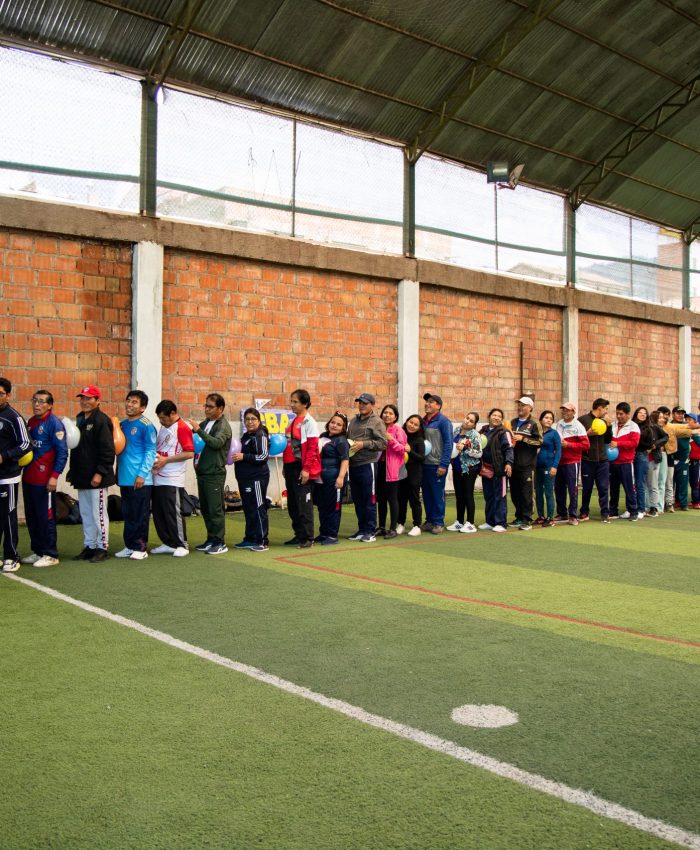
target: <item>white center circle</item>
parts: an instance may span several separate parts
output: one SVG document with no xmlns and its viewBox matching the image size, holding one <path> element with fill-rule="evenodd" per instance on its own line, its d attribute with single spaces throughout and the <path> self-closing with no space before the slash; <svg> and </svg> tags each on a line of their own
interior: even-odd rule
<svg viewBox="0 0 700 850">
<path fill-rule="evenodd" d="M 502 706 L 492 705 L 485 705 L 467 704 L 457 707 L 452 711 L 451 718 L 454 722 L 462 725 L 480 728 L 495 728 L 513 725 L 519 722 L 518 714 Z"/>
</svg>

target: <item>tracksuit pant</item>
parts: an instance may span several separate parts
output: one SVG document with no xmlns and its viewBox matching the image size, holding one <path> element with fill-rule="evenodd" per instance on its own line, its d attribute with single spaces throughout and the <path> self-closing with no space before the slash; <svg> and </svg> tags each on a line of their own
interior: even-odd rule
<svg viewBox="0 0 700 850">
<path fill-rule="evenodd" d="M 315 483 L 313 493 L 319 516 L 319 533 L 320 537 L 338 539 L 342 511 L 342 488 L 336 488 L 335 483 L 338 474 L 334 474 L 329 480 Z"/>
<path fill-rule="evenodd" d="M 28 484 L 23 481 L 22 486 L 26 522 L 30 537 L 32 551 L 37 555 L 58 558 L 57 541 L 57 533 L 55 513 L 55 493 L 49 492 L 44 484 Z"/>
<path fill-rule="evenodd" d="M 550 467 L 537 467 L 535 473 L 535 492 L 538 517 L 551 520 L 554 516 L 555 505 L 554 494 L 554 477 L 550 475 Z"/>
<path fill-rule="evenodd" d="M 688 503 L 689 473 L 689 465 L 687 460 L 678 459 L 674 469 L 674 487 L 676 499 L 680 507 L 687 507 Z"/>
<path fill-rule="evenodd" d="M 155 485 L 152 491 L 152 510 L 155 529 L 162 543 L 174 549 L 179 548 L 188 548 L 185 519 L 182 513 L 182 504 L 184 488 L 167 485 Z"/>
<path fill-rule="evenodd" d="M 499 525 L 505 527 L 507 523 L 507 480 L 505 475 L 500 477 L 486 478 L 482 478 L 482 484 L 485 503 L 485 515 L 486 523 L 493 527 Z"/>
<path fill-rule="evenodd" d="M 200 508 L 207 532 L 207 538 L 210 543 L 224 544 L 225 540 L 225 516 L 224 493 L 225 479 L 225 475 L 198 475 L 197 479 Z"/>
<path fill-rule="evenodd" d="M 268 545 L 268 527 L 267 490 L 269 482 L 269 471 L 268 474 L 255 479 L 238 481 L 243 510 L 245 518 L 245 529 L 244 540 L 260 545 Z"/>
<path fill-rule="evenodd" d="M 557 516 L 564 517 L 577 518 L 578 514 L 578 482 L 579 464 L 573 463 L 571 464 L 559 465 L 555 479 L 555 493 Z M 568 513 L 567 510 L 567 494 L 568 496 Z"/>
<path fill-rule="evenodd" d="M 19 483 L 0 484 L 0 531 L 3 541 L 3 559 L 15 561 L 18 559 L 18 528 L 17 505 L 19 490 Z"/>
<path fill-rule="evenodd" d="M 377 512 L 376 507 L 376 463 L 368 463 L 354 466 L 351 464 L 349 469 L 351 494 L 358 523 L 358 530 L 363 534 L 375 535 L 376 527 Z"/>
<path fill-rule="evenodd" d="M 648 465 L 645 486 L 646 502 L 647 510 L 655 509 L 659 510 L 659 474 L 662 463 L 651 460 Z"/>
<path fill-rule="evenodd" d="M 424 464 L 422 481 L 423 499 L 427 523 L 436 526 L 443 526 L 445 515 L 445 489 L 447 476 L 438 476 L 438 465 Z"/>
<path fill-rule="evenodd" d="M 108 492 L 107 488 L 78 489 L 78 501 L 83 528 L 84 546 L 89 549 L 98 549 L 107 551 L 109 543 L 109 521 L 107 509 Z"/>
<path fill-rule="evenodd" d="M 122 500 L 123 538 L 126 548 L 136 551 L 146 551 L 148 542 L 151 499 L 152 485 L 145 485 L 139 489 L 128 486 L 120 487 Z"/>
<path fill-rule="evenodd" d="M 599 461 L 590 461 L 583 459 L 581 463 L 581 487 L 582 491 L 581 508 L 581 514 L 590 514 L 590 503 L 594 485 L 597 490 L 601 516 L 609 516 L 609 473 L 610 465 L 607 460 Z"/>
<path fill-rule="evenodd" d="M 610 463 L 610 505 L 611 515 L 615 516 L 619 514 L 619 493 L 621 485 L 625 493 L 626 501 L 626 509 L 632 516 L 638 513 L 633 467 L 633 463 L 626 463 L 620 464 Z"/>
<path fill-rule="evenodd" d="M 377 492 L 378 524 L 380 528 L 386 529 L 387 512 L 389 513 L 390 523 L 389 529 L 396 530 L 398 511 L 398 480 L 392 482 L 386 481 L 386 463 L 380 461 L 377 465 Z"/>
<path fill-rule="evenodd" d="M 302 470 L 301 460 L 293 463 L 285 463 L 283 468 L 285 483 L 287 491 L 287 506 L 295 537 L 301 542 L 314 541 L 313 483 L 309 481 L 303 485 L 298 480 Z"/>
<path fill-rule="evenodd" d="M 399 505 L 398 524 L 406 525 L 408 505 L 410 505 L 413 525 L 420 526 L 422 522 L 422 506 L 420 494 L 422 479 L 422 465 L 409 462 L 406 466 L 407 477 L 399 482 L 398 499 Z"/>
<path fill-rule="evenodd" d="M 515 519 L 529 525 L 532 521 L 533 507 L 534 466 L 521 467 L 513 466 L 512 473 L 509 484 L 511 495 L 511 499 L 515 509 Z"/>
<path fill-rule="evenodd" d="M 691 501 L 693 505 L 700 504 L 700 460 L 691 460 L 689 466 L 689 482 L 691 490 Z"/>
</svg>

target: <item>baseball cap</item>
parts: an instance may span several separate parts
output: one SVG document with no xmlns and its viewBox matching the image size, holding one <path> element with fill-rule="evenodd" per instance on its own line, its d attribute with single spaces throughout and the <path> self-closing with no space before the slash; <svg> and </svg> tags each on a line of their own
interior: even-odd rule
<svg viewBox="0 0 700 850">
<path fill-rule="evenodd" d="M 672 413 L 681 413 L 686 414 L 686 411 L 683 407 L 679 406 L 674 406 L 672 410 Z"/>
<path fill-rule="evenodd" d="M 576 410 L 576 406 L 571 402 L 565 402 L 560 405 L 560 409 L 567 409 L 575 412 Z"/>
<path fill-rule="evenodd" d="M 355 402 L 361 402 L 370 404 L 374 405 L 376 401 L 375 396 L 370 393 L 364 392 L 355 398 Z"/>
<path fill-rule="evenodd" d="M 438 395 L 430 392 L 426 392 L 423 396 L 423 400 L 425 401 L 434 400 L 441 408 L 443 405 L 442 398 Z"/>
<path fill-rule="evenodd" d="M 532 398 L 528 396 L 523 396 L 515 400 L 518 402 L 533 407 L 534 407 L 534 402 Z"/>
<path fill-rule="evenodd" d="M 93 385 L 89 385 L 83 388 L 75 395 L 78 397 L 83 396 L 90 397 L 101 398 L 101 390 L 97 387 Z"/>
</svg>

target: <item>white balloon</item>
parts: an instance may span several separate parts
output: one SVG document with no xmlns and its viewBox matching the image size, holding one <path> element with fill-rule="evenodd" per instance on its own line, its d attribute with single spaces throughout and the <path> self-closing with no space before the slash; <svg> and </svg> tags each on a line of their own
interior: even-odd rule
<svg viewBox="0 0 700 850">
<path fill-rule="evenodd" d="M 452 451 L 451 456 L 452 459 L 456 458 L 459 454 L 459 450 L 456 444 L 453 447 Z"/>
<path fill-rule="evenodd" d="M 64 425 L 66 434 L 66 442 L 69 449 L 75 449 L 79 443 L 81 434 L 79 430 L 72 420 L 68 417 L 63 417 L 62 421 Z"/>
</svg>

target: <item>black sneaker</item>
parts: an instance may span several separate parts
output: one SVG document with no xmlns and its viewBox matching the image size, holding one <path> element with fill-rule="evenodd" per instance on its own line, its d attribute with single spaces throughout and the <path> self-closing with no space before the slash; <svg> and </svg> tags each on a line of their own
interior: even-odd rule
<svg viewBox="0 0 700 850">
<path fill-rule="evenodd" d="M 588 512 L 581 512 L 579 516 L 579 520 L 582 522 L 589 521 L 590 517 Z"/>
<path fill-rule="evenodd" d="M 314 544 L 312 540 L 307 540 L 303 541 L 299 541 L 296 547 L 298 549 L 305 549 L 313 547 Z"/>
<path fill-rule="evenodd" d="M 377 528 L 375 532 L 375 536 L 380 537 L 384 537 L 388 534 L 387 533 L 386 529 L 382 528 Z"/>
<path fill-rule="evenodd" d="M 326 546 L 331 545 L 336 545 L 339 543 L 339 539 L 336 537 L 324 537 L 320 544 Z"/>
<path fill-rule="evenodd" d="M 195 547 L 196 551 L 203 552 L 208 552 L 212 545 L 212 541 L 207 540 L 201 544 Z"/>
<path fill-rule="evenodd" d="M 90 560 L 93 556 L 97 550 L 89 547 L 85 547 L 80 553 L 72 559 L 76 561 L 86 560 Z"/>
<path fill-rule="evenodd" d="M 552 519 L 546 518 L 548 519 L 544 519 L 541 526 L 542 528 L 546 528 L 553 527 L 554 523 Z"/>
<path fill-rule="evenodd" d="M 653 507 L 648 511 L 648 516 L 653 517 L 659 516 L 658 515 L 658 509 L 654 507 Z"/>
<path fill-rule="evenodd" d="M 288 546 L 297 546 L 300 542 L 299 537 L 298 539 L 295 535 L 294 537 L 286 541 L 285 541 L 283 545 Z"/>
<path fill-rule="evenodd" d="M 213 555 L 224 554 L 228 552 L 228 548 L 225 543 L 212 543 L 208 549 L 206 550 L 206 554 Z"/>
<path fill-rule="evenodd" d="M 108 552 L 103 549 L 99 548 L 95 550 L 91 558 L 89 559 L 90 563 L 100 563 L 106 561 L 110 556 Z"/>
<path fill-rule="evenodd" d="M 601 522 L 604 523 L 608 524 L 610 521 L 610 517 L 607 515 L 603 514 L 602 516 L 601 514 Z"/>
<path fill-rule="evenodd" d="M 325 538 L 325 536 L 320 534 L 314 538 L 314 543 L 322 543 Z"/>
<path fill-rule="evenodd" d="M 355 541 L 359 541 L 363 535 L 363 532 L 362 532 L 358 530 L 347 538 L 349 540 Z"/>
<path fill-rule="evenodd" d="M 398 536 L 396 530 L 390 529 L 389 531 L 385 532 L 384 536 L 386 540 L 387 539 L 392 539 Z"/>
</svg>

